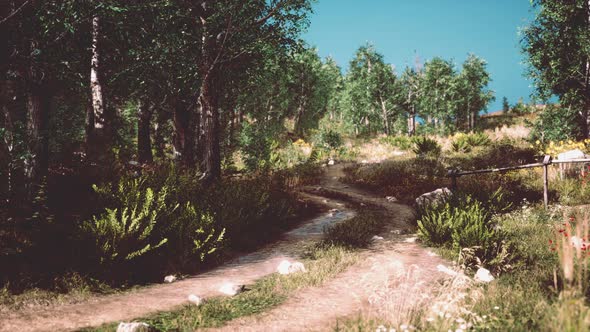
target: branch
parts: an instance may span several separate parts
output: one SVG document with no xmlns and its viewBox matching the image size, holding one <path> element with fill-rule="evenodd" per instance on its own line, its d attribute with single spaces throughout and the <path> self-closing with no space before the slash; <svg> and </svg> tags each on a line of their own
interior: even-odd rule
<svg viewBox="0 0 590 332">
<path fill-rule="evenodd" d="M 263 24 L 267 21 L 273 16 L 275 15 L 278 10 L 280 10 L 287 1 L 285 0 L 281 1 L 279 1 L 275 6 L 274 8 L 270 9 L 267 15 L 255 21 L 254 24 L 255 25 Z"/>
<path fill-rule="evenodd" d="M 26 0 L 20 7 L 15 10 L 10 14 L 6 17 L 0 20 L 0 25 L 2 25 L 3 24 L 16 15 L 21 11 L 31 2 L 30 0 Z"/>
</svg>

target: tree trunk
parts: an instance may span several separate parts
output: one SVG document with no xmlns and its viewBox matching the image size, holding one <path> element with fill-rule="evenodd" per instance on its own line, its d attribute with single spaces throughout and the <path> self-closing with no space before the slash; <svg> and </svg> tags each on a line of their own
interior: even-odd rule
<svg viewBox="0 0 590 332">
<path fill-rule="evenodd" d="M 415 106 L 411 106 L 411 112 L 409 113 L 408 122 L 408 132 L 409 136 L 413 136 L 415 134 L 416 130 L 416 117 Z"/>
<path fill-rule="evenodd" d="M 478 110 L 474 110 L 471 112 L 470 123 L 470 130 L 475 130 L 476 123 L 477 111 Z"/>
<path fill-rule="evenodd" d="M 198 67 L 201 80 L 197 102 L 198 110 L 200 114 L 200 125 L 201 131 L 199 139 L 199 152 L 203 174 L 202 180 L 206 183 L 210 183 L 218 180 L 221 176 L 220 123 L 215 86 L 218 67 L 217 61 L 220 54 L 217 49 L 216 44 L 216 35 L 210 29 L 208 20 L 213 13 L 210 10 L 208 1 L 203 1 L 201 4 L 202 11 L 200 15 L 202 39 L 200 63 Z"/>
<path fill-rule="evenodd" d="M 149 164 L 153 163 L 153 158 L 151 141 L 150 134 L 150 128 L 151 120 L 153 112 L 153 108 L 149 105 L 139 102 L 138 109 L 138 123 L 137 136 L 138 144 L 137 142 L 138 154 L 138 162 L 141 164 Z"/>
<path fill-rule="evenodd" d="M 92 114 L 88 111 L 87 118 L 87 155 L 90 161 L 96 161 L 109 162 L 111 158 L 112 133 L 111 130 L 111 117 L 107 114 L 103 92 L 102 79 L 101 54 L 100 40 L 101 38 L 101 21 L 99 16 L 95 15 L 92 20 L 92 49 L 90 81 L 91 90 Z"/>
<path fill-rule="evenodd" d="M 390 135 L 391 131 L 390 132 L 390 127 L 388 118 L 388 114 L 386 104 L 382 97 L 380 95 L 380 103 L 382 111 L 382 115 L 384 124 L 385 133 L 386 135 Z"/>
<path fill-rule="evenodd" d="M 27 123 L 26 127 L 27 135 L 27 157 L 25 161 L 25 175 L 30 185 L 34 186 L 40 184 L 43 177 L 47 175 L 48 167 L 48 135 L 47 131 L 50 103 L 51 99 L 45 87 L 37 83 L 29 83 L 27 90 Z M 28 189 L 35 189 L 33 186 Z M 32 190 L 27 191 L 32 194 Z"/>
<path fill-rule="evenodd" d="M 203 178 L 205 182 L 217 181 L 221 175 L 220 137 L 219 128 L 219 115 L 216 103 L 215 91 L 212 91 L 213 83 L 212 72 L 204 76 L 203 78 L 198 100 L 198 103 L 201 115 L 202 141 L 202 164 Z"/>
<path fill-rule="evenodd" d="M 164 132 L 167 119 L 160 107 L 156 112 L 156 123 L 154 127 L 154 141 L 155 157 L 162 161 L 165 157 L 165 134 Z"/>
<path fill-rule="evenodd" d="M 6 185 L 6 203 L 10 204 L 13 194 L 13 176 L 14 166 L 13 161 L 15 160 L 14 151 L 15 146 L 14 133 L 14 127 L 12 119 L 12 115 L 9 110 L 10 101 L 14 93 L 12 86 L 9 81 L 4 81 L 0 87 L 0 104 L 3 120 L 2 126 L 4 129 L 3 139 L 5 152 L 7 160 L 5 181 Z"/>
<path fill-rule="evenodd" d="M 175 159 L 181 162 L 182 165 L 186 167 L 190 167 L 194 165 L 195 135 L 195 131 L 190 110 L 188 106 L 183 102 L 179 100 L 175 100 L 173 107 L 174 107 L 173 122 L 175 131 L 174 140 L 174 151 Z"/>
</svg>

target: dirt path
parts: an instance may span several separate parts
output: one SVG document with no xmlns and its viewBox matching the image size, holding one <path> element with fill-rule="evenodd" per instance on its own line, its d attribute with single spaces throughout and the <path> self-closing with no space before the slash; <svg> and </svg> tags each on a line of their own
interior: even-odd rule
<svg viewBox="0 0 590 332">
<path fill-rule="evenodd" d="M 0 314 L 0 331 L 68 331 L 110 322 L 126 321 L 155 312 L 169 310 L 187 303 L 187 294 L 196 294 L 206 297 L 219 296 L 218 289 L 224 282 L 248 284 L 275 271 L 280 261 L 298 257 L 304 244 L 320 237 L 324 226 L 352 217 L 355 213 L 338 201 L 322 197 L 327 193 L 341 195 L 346 199 L 357 204 L 370 204 L 379 206 L 386 211 L 386 217 L 391 220 L 382 240 L 363 253 L 363 261 L 320 287 L 307 289 L 291 298 L 281 306 L 260 315 L 235 320 L 222 329 L 228 331 L 245 330 L 249 331 L 316 330 L 334 326 L 337 318 L 357 313 L 384 309 L 402 312 L 423 304 L 429 294 L 434 294 L 433 286 L 443 276 L 436 269 L 436 265 L 444 262 L 413 242 L 409 235 L 397 235 L 397 231 L 408 228 L 413 212 L 410 208 L 351 188 L 339 182 L 338 178 L 343 175 L 341 166 L 328 168 L 320 190 L 311 191 L 308 198 L 320 200 L 330 208 L 337 208 L 340 212 L 323 215 L 305 222 L 299 227 L 287 233 L 282 240 L 259 251 L 239 258 L 211 271 L 170 284 L 153 285 L 135 291 L 114 295 L 98 297 L 83 303 Z"/>
<path fill-rule="evenodd" d="M 410 227 L 409 223 L 413 217 L 413 210 L 407 206 L 390 202 L 385 199 L 350 187 L 338 181 L 342 175 L 342 167 L 334 167 L 327 172 L 328 177 L 321 186 L 312 190 L 329 196 L 345 197 L 347 201 L 380 207 L 384 212 L 384 216 L 390 220 L 385 231 L 381 236 L 385 239 L 375 242 L 370 249 L 361 253 L 361 263 L 354 265 L 338 276 L 320 287 L 307 289 L 292 297 L 279 307 L 258 315 L 234 320 L 219 330 L 226 331 L 276 331 L 333 330 L 342 318 L 347 317 L 379 315 L 380 317 L 399 324 L 408 324 L 415 313 L 419 310 L 432 305 L 440 293 L 443 281 L 450 280 L 449 276 L 438 271 L 437 265 L 449 263 L 416 243 L 414 235 L 402 235 Z"/>
</svg>

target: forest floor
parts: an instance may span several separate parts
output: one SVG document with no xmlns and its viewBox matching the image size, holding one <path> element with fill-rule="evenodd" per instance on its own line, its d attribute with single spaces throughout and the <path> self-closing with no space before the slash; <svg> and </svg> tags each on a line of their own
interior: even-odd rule
<svg viewBox="0 0 590 332">
<path fill-rule="evenodd" d="M 384 239 L 375 241 L 369 248 L 360 252 L 358 262 L 321 286 L 306 288 L 293 295 L 280 305 L 263 313 L 233 320 L 220 329 L 227 331 L 276 331 L 329 330 L 347 318 L 377 316 L 399 324 L 409 323 L 417 313 L 423 314 L 439 302 L 446 307 L 452 302 L 446 288 L 453 278 L 437 269 L 438 264 L 448 265 L 449 263 L 416 242 L 415 235 L 409 234 L 414 212 L 411 208 L 351 187 L 339 181 L 343 175 L 343 165 L 336 165 L 327 169 L 319 186 L 305 188 L 303 195 L 307 198 L 321 203 L 329 209 L 339 210 L 304 222 L 297 228 L 285 234 L 282 239 L 258 251 L 238 258 L 210 271 L 169 284 L 154 285 L 124 293 L 97 297 L 81 303 L 42 308 L 26 309 L 0 314 L 0 331 L 53 331 L 72 330 L 119 321 L 127 321 L 156 312 L 171 310 L 188 303 L 187 298 L 188 294 L 196 294 L 205 298 L 219 296 L 218 288 L 227 281 L 236 284 L 251 284 L 256 280 L 275 272 L 278 265 L 283 259 L 298 260 L 307 245 L 321 238 L 324 226 L 350 218 L 355 214 L 353 206 L 369 205 L 380 210 L 382 217 L 389 219 L 381 235 Z"/>
</svg>

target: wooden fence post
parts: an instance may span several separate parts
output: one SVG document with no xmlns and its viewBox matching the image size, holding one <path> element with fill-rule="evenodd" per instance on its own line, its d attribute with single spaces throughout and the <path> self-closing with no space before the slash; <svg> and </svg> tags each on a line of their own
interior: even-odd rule
<svg viewBox="0 0 590 332">
<path fill-rule="evenodd" d="M 457 189 L 457 176 L 458 170 L 454 169 L 450 169 L 447 174 L 451 179 L 451 190 L 454 191 Z"/>
<path fill-rule="evenodd" d="M 544 204 L 546 210 L 548 207 L 548 167 L 551 163 L 551 156 L 547 155 L 545 155 L 543 162 L 543 175 L 544 195 Z"/>
</svg>

